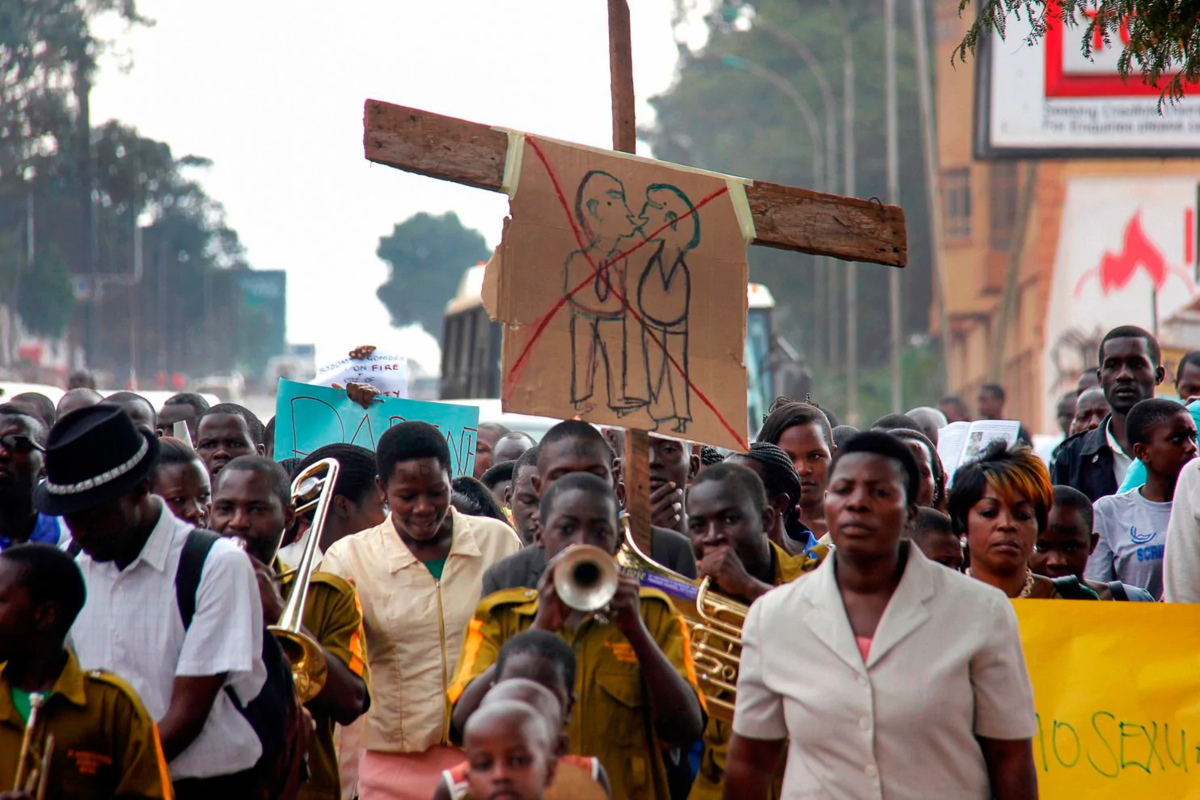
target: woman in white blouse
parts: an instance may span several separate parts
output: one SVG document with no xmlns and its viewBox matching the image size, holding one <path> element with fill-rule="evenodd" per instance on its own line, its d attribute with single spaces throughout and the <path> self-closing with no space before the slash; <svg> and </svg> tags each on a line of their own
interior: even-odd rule
<svg viewBox="0 0 1200 800">
<path fill-rule="evenodd" d="M 768 796 L 774 768 L 786 748 L 788 756 L 782 798 L 923 800 L 936 799 L 1029 800 L 1038 796 L 1031 740 L 1037 730 L 1031 690 L 1013 608 L 1003 593 L 927 560 L 904 536 L 917 508 L 918 468 L 906 445 L 887 434 L 871 431 L 856 436 L 840 449 L 831 466 L 825 510 L 836 551 L 811 575 L 773 591 L 753 605 L 745 623 L 733 736 L 728 754 L 725 800 L 757 800 Z"/>
</svg>

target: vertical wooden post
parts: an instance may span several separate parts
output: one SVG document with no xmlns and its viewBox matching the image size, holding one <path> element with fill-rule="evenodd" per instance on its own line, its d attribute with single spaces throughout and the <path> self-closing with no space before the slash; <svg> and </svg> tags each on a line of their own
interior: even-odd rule
<svg viewBox="0 0 1200 800">
<path fill-rule="evenodd" d="M 626 0 L 607 0 L 610 53 L 611 99 L 613 127 L 613 149 L 633 154 L 636 150 L 635 94 L 633 81 L 629 7 Z M 645 554 L 651 554 L 651 529 L 649 495 L 649 433 L 639 430 L 627 429 L 622 464 L 622 474 L 625 490 L 625 507 L 630 518 L 631 528 L 635 541 Z"/>
<path fill-rule="evenodd" d="M 608 0 L 608 24 L 609 28 L 611 93 L 613 128 L 613 149 L 621 152 L 634 153 L 636 149 L 635 98 L 633 79 L 629 8 L 626 0 Z"/>
</svg>

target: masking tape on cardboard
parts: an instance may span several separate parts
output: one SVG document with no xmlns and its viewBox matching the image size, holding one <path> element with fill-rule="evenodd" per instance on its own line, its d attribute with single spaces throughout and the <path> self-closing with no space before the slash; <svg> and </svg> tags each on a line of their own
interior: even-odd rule
<svg viewBox="0 0 1200 800">
<path fill-rule="evenodd" d="M 736 178 L 727 178 L 726 183 L 728 190 L 728 196 L 731 202 L 745 242 L 750 243 L 756 238 L 756 228 L 753 217 L 753 213 L 749 205 L 745 189 L 747 185 L 753 184 L 751 180 Z"/>
<path fill-rule="evenodd" d="M 515 196 L 520 175 L 524 148 L 524 134 L 520 132 L 506 129 L 495 129 L 504 131 L 508 137 L 508 143 L 504 170 L 501 189 L 511 198 Z"/>
<path fill-rule="evenodd" d="M 592 147 L 540 135 L 537 139 L 606 156 L 630 160 L 649 165 L 664 166 L 671 169 L 723 180 L 728 188 L 728 195 L 745 241 L 750 242 L 756 238 L 756 229 L 745 191 L 746 186 L 752 185 L 753 181 L 745 178 L 683 165 L 649 159 L 632 154 Z M 508 143 L 501 189 L 511 198 L 515 196 L 519 183 L 525 144 L 526 133 L 497 127 L 492 129 L 508 134 Z"/>
</svg>

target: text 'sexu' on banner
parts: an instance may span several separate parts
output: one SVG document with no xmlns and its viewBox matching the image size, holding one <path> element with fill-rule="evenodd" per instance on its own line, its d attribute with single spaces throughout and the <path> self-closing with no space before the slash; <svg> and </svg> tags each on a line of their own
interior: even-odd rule
<svg viewBox="0 0 1200 800">
<path fill-rule="evenodd" d="M 1034 692 L 1039 725 L 1033 748 L 1041 799 L 1050 800 L 1154 798 L 1165 800 L 1200 798 L 1200 605 L 1019 600 L 1014 602 Z"/>
</svg>

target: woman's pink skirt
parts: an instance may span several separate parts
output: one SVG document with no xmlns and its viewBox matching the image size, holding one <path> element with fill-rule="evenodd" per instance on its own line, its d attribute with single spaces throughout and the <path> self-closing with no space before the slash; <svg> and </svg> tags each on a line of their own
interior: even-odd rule
<svg viewBox="0 0 1200 800">
<path fill-rule="evenodd" d="M 430 800 L 440 779 L 442 771 L 462 762 L 465 756 L 459 748 L 435 746 L 422 753 L 393 753 L 367 750 L 363 755 L 359 765 L 358 788 L 360 800 Z"/>
</svg>

